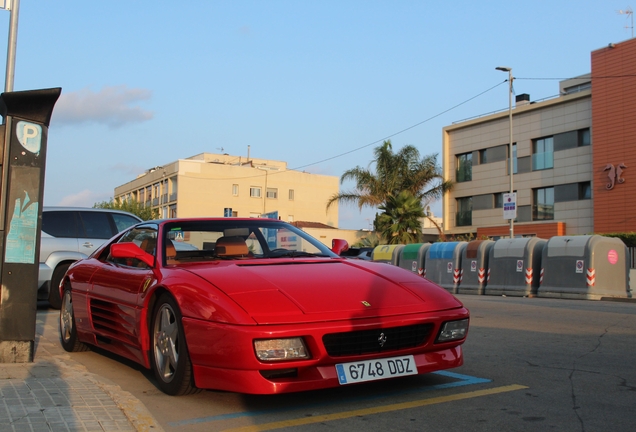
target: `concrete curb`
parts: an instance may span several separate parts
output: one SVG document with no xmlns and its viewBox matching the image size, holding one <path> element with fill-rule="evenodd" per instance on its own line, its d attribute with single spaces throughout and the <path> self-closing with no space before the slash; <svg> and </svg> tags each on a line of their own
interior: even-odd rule
<svg viewBox="0 0 636 432">
<path fill-rule="evenodd" d="M 164 430 L 155 419 L 143 404 L 129 392 L 122 390 L 120 386 L 107 382 L 99 376 L 89 372 L 84 366 L 74 361 L 68 355 L 54 355 L 52 357 L 62 372 L 62 376 L 80 376 L 86 378 L 110 397 L 133 425 L 137 431 L 142 432 L 150 431 L 159 432 L 164 432 Z"/>
<path fill-rule="evenodd" d="M 105 378 L 90 372 L 85 366 L 78 362 L 73 360 L 70 354 L 63 350 L 58 339 L 51 340 L 44 335 L 45 331 L 49 335 L 59 335 L 56 327 L 57 321 L 51 319 L 56 316 L 56 312 L 50 312 L 43 316 L 38 313 L 35 356 L 33 363 L 27 363 L 8 365 L 4 367 L 0 363 L 0 377 L 26 380 L 27 379 L 36 379 L 57 378 L 70 383 L 80 382 L 87 387 L 92 387 L 94 393 L 100 393 L 108 397 L 136 431 L 142 431 L 165 432 L 161 426 L 143 404 L 129 392 Z"/>
</svg>

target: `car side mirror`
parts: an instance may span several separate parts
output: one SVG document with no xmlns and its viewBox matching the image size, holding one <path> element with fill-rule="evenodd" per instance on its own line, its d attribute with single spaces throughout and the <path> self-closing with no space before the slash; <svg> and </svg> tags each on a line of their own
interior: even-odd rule
<svg viewBox="0 0 636 432">
<path fill-rule="evenodd" d="M 125 242 L 121 243 L 115 243 L 111 245 L 110 252 L 112 257 L 117 258 L 132 258 L 137 259 L 145 263 L 150 267 L 154 266 L 155 257 L 141 249 L 141 248 L 134 243 L 130 242 Z"/>
<path fill-rule="evenodd" d="M 347 241 L 343 239 L 333 239 L 332 242 L 332 246 L 331 250 L 338 255 L 342 255 L 341 254 L 349 249 L 349 246 Z"/>
</svg>

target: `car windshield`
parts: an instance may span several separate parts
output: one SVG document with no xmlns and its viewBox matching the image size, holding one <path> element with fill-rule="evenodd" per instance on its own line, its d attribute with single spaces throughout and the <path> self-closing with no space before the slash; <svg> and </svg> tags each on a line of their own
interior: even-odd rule
<svg viewBox="0 0 636 432">
<path fill-rule="evenodd" d="M 164 227 L 164 241 L 166 264 L 176 264 L 196 261 L 301 257 L 338 257 L 320 242 L 292 225 L 274 220 L 260 219 L 238 220 L 229 218 L 225 220 L 215 220 L 201 221 L 189 220 L 169 222 Z"/>
</svg>

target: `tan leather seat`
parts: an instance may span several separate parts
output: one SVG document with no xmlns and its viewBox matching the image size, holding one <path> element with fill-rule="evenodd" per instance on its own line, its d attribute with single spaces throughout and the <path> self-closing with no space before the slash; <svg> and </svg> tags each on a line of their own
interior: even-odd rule
<svg viewBox="0 0 636 432">
<path fill-rule="evenodd" d="M 146 238 L 140 243 L 140 248 L 145 252 L 151 255 L 156 256 L 156 246 L 157 242 L 156 238 Z M 137 259 L 134 259 L 126 263 L 126 265 L 133 266 L 141 268 L 146 268 L 149 266 L 142 261 Z"/>
<path fill-rule="evenodd" d="M 179 263 L 176 259 L 176 249 L 172 241 L 166 238 L 165 252 L 166 264 L 169 265 L 173 265 Z"/>
<path fill-rule="evenodd" d="M 242 256 L 240 257 L 248 256 L 250 253 L 247 245 L 241 237 L 234 236 L 232 237 L 222 237 L 217 240 L 215 248 L 215 255 L 220 256 Z"/>
<path fill-rule="evenodd" d="M 148 253 L 152 255 L 155 255 L 156 243 L 156 238 L 147 238 L 142 241 L 142 242 L 140 246 L 141 249 Z"/>
</svg>

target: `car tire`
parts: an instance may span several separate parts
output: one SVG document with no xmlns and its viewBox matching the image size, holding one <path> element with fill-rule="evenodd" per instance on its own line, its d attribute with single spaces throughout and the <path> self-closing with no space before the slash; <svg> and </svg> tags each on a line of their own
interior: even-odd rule
<svg viewBox="0 0 636 432">
<path fill-rule="evenodd" d="M 60 309 L 62 304 L 62 299 L 60 296 L 59 285 L 63 278 L 71 263 L 67 263 L 65 264 L 61 264 L 56 267 L 51 278 L 50 284 L 49 291 L 48 301 L 51 308 Z"/>
<path fill-rule="evenodd" d="M 63 348 L 68 352 L 77 352 L 89 350 L 88 346 L 78 340 L 77 333 L 70 286 L 64 288 L 64 294 L 61 301 L 59 325 L 60 337 L 60 341 Z"/>
<path fill-rule="evenodd" d="M 151 330 L 151 344 L 150 349 L 151 365 L 160 390 L 169 395 L 184 395 L 196 393 L 200 390 L 195 387 L 192 366 L 186 344 L 182 322 L 182 317 L 176 301 L 169 294 L 164 294 L 158 299 L 152 315 Z"/>
</svg>

